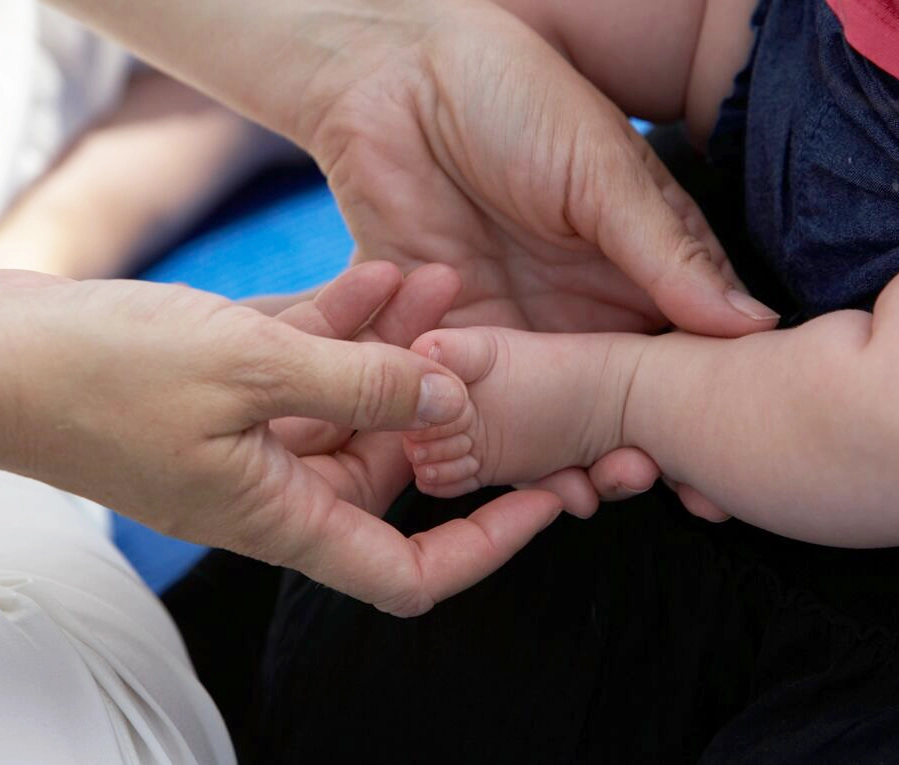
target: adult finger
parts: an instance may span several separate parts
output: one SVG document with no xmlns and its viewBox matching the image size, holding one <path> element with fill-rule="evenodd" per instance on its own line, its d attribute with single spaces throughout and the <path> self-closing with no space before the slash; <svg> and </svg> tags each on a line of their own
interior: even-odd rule
<svg viewBox="0 0 899 765">
<path fill-rule="evenodd" d="M 359 433 L 334 455 L 315 455 L 303 459 L 303 463 L 316 471 L 334 487 L 338 497 L 378 517 L 382 517 L 386 511 L 412 479 L 412 469 L 410 463 L 404 458 L 401 435 L 397 433 L 375 433 Z"/>
<path fill-rule="evenodd" d="M 403 279 L 393 264 L 371 262 L 352 269 L 322 291 L 312 303 L 293 307 L 287 316 L 289 323 L 303 331 L 330 337 L 354 337 L 358 340 L 384 342 L 407 348 L 417 336 L 437 326 L 461 288 L 460 278 L 452 268 L 437 264 L 421 267 Z M 288 418 L 272 422 L 272 427 L 287 449 L 298 456 L 329 453 L 345 444 L 352 431 L 332 424 L 310 421 L 304 418 Z M 377 298 L 387 293 L 397 277 L 401 282 L 385 303 Z M 366 321 L 380 307 L 370 326 L 358 331 L 357 321 Z M 381 286 L 377 296 L 371 286 L 374 282 Z M 367 267 L 377 265 L 378 272 Z M 353 311 L 355 319 L 346 319 Z"/>
<path fill-rule="evenodd" d="M 686 194 L 666 172 L 650 147 L 622 118 L 619 129 L 610 142 L 609 131 L 581 131 L 578 136 L 582 143 L 576 152 L 579 160 L 588 162 L 585 176 L 596 188 L 568 197 L 569 219 L 575 221 L 583 236 L 594 239 L 599 248 L 652 297 L 661 311 L 678 326 L 690 331 L 721 336 L 737 336 L 774 327 L 778 317 L 775 313 L 742 291 L 699 210 L 685 201 Z M 598 123 L 608 124 L 610 109 L 614 109 L 602 95 L 597 93 L 599 111 L 595 114 Z M 581 188 L 583 184 L 573 183 L 572 188 Z"/>
<path fill-rule="evenodd" d="M 353 436 L 353 429 L 313 418 L 297 417 L 286 417 L 270 421 L 269 427 L 287 451 L 300 458 L 309 455 L 328 454 L 342 447 Z"/>
<path fill-rule="evenodd" d="M 410 273 L 392 299 L 375 317 L 370 328 L 357 337 L 361 340 L 377 340 L 406 348 L 410 346 L 417 337 L 432 329 L 436 328 L 452 305 L 462 287 L 461 279 L 455 270 L 443 264 L 430 264 L 418 268 Z"/>
<path fill-rule="evenodd" d="M 468 519 L 457 519 L 408 539 L 376 517 L 335 496 L 329 483 L 309 469 L 306 474 L 295 476 L 269 513 L 280 520 L 277 549 L 263 552 L 263 556 L 302 571 L 315 580 L 370 603 L 385 612 L 404 617 L 425 613 L 436 603 L 476 583 L 501 566 L 560 514 L 560 501 L 552 494 L 536 491 L 515 492 L 502 497 L 477 510 Z M 291 540 L 302 540 L 291 547 Z"/>
<path fill-rule="evenodd" d="M 245 334 L 232 333 L 234 343 L 241 346 L 240 353 L 222 354 L 219 365 L 235 359 L 236 363 L 215 373 L 224 376 L 225 390 L 240 397 L 240 405 L 232 408 L 230 418 L 222 419 L 214 436 L 242 431 L 259 423 L 283 417 L 309 417 L 356 429 L 380 429 L 413 430 L 452 421 L 460 415 L 467 400 L 467 389 L 454 374 L 437 363 L 404 349 L 378 343 L 359 343 L 322 338 L 302 333 L 272 319 L 265 319 L 265 324 L 245 322 Z"/>
<path fill-rule="evenodd" d="M 675 491 L 681 502 L 690 514 L 713 523 L 720 523 L 728 520 L 732 517 L 722 510 L 703 495 L 688 485 L 666 481 L 670 488 Z"/>
<path fill-rule="evenodd" d="M 396 266 L 387 262 L 371 261 L 351 268 L 326 285 L 318 289 L 306 300 L 292 303 L 277 314 L 279 320 L 301 331 L 322 337 L 347 340 L 356 335 L 370 320 L 379 307 L 391 298 L 403 284 L 402 274 Z M 350 438 L 353 429 L 327 422 L 303 417 L 287 417 L 272 421 L 271 427 L 287 450 L 298 456 L 328 453 L 338 448 Z"/>
<path fill-rule="evenodd" d="M 277 319 L 301 331 L 318 336 L 346 340 L 355 336 L 368 322 L 375 313 L 403 284 L 402 274 L 396 265 L 382 261 L 373 261 L 355 266 L 318 291 L 312 300 L 297 303 L 279 313 Z"/>
<path fill-rule="evenodd" d="M 662 473 L 654 461 L 642 450 L 631 447 L 624 447 L 608 453 L 599 459 L 588 471 L 589 478 L 601 498 L 606 501 L 619 501 L 641 494 L 650 489 Z"/>
<path fill-rule="evenodd" d="M 530 484 L 516 485 L 516 488 L 538 489 L 550 492 L 559 497 L 565 511 L 579 518 L 589 518 L 596 512 L 599 506 L 600 498 L 587 473 L 582 468 L 566 468 Z"/>
</svg>

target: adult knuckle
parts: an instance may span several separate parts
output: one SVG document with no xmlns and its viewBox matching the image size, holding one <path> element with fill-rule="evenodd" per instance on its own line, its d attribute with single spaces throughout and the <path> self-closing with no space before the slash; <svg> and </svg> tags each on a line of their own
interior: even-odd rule
<svg viewBox="0 0 899 765">
<path fill-rule="evenodd" d="M 647 290 L 651 295 L 655 295 L 657 291 L 682 278 L 683 273 L 698 270 L 705 270 L 714 264 L 708 247 L 689 233 L 685 232 L 677 235 L 676 239 L 668 249 L 667 259 L 667 267 L 662 268 L 648 283 Z"/>
<path fill-rule="evenodd" d="M 432 609 L 435 601 L 425 592 L 421 586 L 416 587 L 410 586 L 388 598 L 374 604 L 377 609 L 383 612 L 399 618 L 411 618 L 423 615 Z"/>
<path fill-rule="evenodd" d="M 351 494 L 343 498 L 370 512 L 375 512 L 379 505 L 377 492 L 375 490 L 375 480 L 364 460 L 358 456 L 347 452 L 341 452 L 338 457 L 342 465 L 352 478 L 351 485 Z"/>
<path fill-rule="evenodd" d="M 684 233 L 680 237 L 674 249 L 674 259 L 677 264 L 687 267 L 691 267 L 700 266 L 704 268 L 712 263 L 712 257 L 708 246 L 689 233 Z"/>
<path fill-rule="evenodd" d="M 353 420 L 357 424 L 362 424 L 386 422 L 400 393 L 401 387 L 398 373 L 388 357 L 372 353 L 366 348 L 360 364 L 357 389 L 358 395 Z"/>
</svg>

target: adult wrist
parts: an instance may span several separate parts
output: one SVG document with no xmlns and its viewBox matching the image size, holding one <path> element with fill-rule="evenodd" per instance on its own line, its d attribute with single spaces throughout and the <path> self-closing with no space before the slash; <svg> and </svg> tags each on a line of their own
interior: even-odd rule
<svg viewBox="0 0 899 765">
<path fill-rule="evenodd" d="M 262 7 L 240 0 L 155 0 L 151 3 L 132 3 L 125 13 L 120 2 L 109 0 L 47 0 L 55 6 L 112 37 L 160 69 L 179 78 L 308 149 L 317 124 L 343 92 L 395 55 L 408 52 L 427 31 L 442 4 L 411 0 L 332 0 L 324 5 L 310 0 L 271 0 Z M 373 108 L 377 108 L 378 93 L 373 93 Z"/>
<path fill-rule="evenodd" d="M 383 107 L 383 98 L 401 99 L 407 95 L 401 89 L 415 85 L 424 60 L 422 48 L 432 30 L 446 13 L 446 7 L 432 2 L 411 2 L 407 0 L 340 0 L 325 11 L 318 10 L 309 13 L 300 33 L 305 41 L 293 54 L 296 68 L 304 70 L 302 94 L 293 100 L 281 99 L 276 108 L 294 104 L 291 112 L 285 115 L 286 122 L 277 128 L 314 156 L 327 172 L 343 147 L 343 139 L 350 138 L 366 127 Z M 381 69 L 388 73 L 382 78 L 375 77 Z M 363 80 L 373 84 L 369 87 L 359 85 Z M 352 93 L 352 101 L 346 98 Z"/>
</svg>

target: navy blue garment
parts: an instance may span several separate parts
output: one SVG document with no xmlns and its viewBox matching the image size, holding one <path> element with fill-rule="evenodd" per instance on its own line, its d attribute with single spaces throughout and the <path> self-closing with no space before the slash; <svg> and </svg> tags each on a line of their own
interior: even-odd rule
<svg viewBox="0 0 899 765">
<path fill-rule="evenodd" d="M 797 301 L 802 319 L 845 307 L 870 308 L 880 290 L 899 270 L 899 81 L 854 51 L 845 39 L 841 25 L 823 0 L 772 0 L 760 7 L 755 20 L 758 32 L 752 65 L 738 78 L 736 96 L 725 104 L 719 133 L 709 144 L 714 160 L 729 154 L 743 155 L 747 226 L 755 251 L 766 259 Z M 739 145 L 741 115 L 745 120 L 745 147 Z M 724 141 L 720 131 L 737 139 Z"/>
</svg>

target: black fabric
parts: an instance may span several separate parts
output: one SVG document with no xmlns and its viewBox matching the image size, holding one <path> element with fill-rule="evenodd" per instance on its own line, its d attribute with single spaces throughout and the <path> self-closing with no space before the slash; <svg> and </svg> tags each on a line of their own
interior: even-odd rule
<svg viewBox="0 0 899 765">
<path fill-rule="evenodd" d="M 659 487 L 647 496 L 604 508 L 589 522 L 563 517 L 498 573 L 419 619 L 401 622 L 291 574 L 285 576 L 260 676 L 261 702 L 251 727 L 251 762 L 466 762 L 662 764 L 899 763 L 899 552 L 830 550 L 779 538 L 734 521 L 716 527 L 689 517 L 670 493 Z M 750 289 L 788 317 L 796 308 L 746 243 L 740 186 L 726 171 L 705 166 L 673 128 L 654 133 L 653 144 L 679 180 L 701 204 Z M 407 533 L 471 511 L 494 492 L 444 503 L 409 492 L 388 517 Z"/>
<path fill-rule="evenodd" d="M 640 508 L 624 504 L 586 523 L 565 516 L 497 574 L 418 619 L 399 621 L 293 575 L 287 576 L 265 662 L 266 702 L 257 718 L 255 762 L 485 762 L 651 762 L 674 747 L 679 762 L 693 762 L 703 743 L 728 719 L 726 714 L 745 693 L 727 691 L 727 702 L 699 690 L 700 699 L 685 697 L 706 685 L 691 677 L 701 665 L 709 681 L 732 664 L 732 644 L 696 640 L 709 624 L 722 625 L 717 584 L 708 592 L 714 618 L 683 610 L 685 594 L 702 563 L 690 549 L 667 540 L 671 523 L 655 496 L 642 500 Z M 410 491 L 391 518 L 406 534 L 465 513 L 496 495 L 484 492 L 451 503 L 435 500 Z M 676 558 L 691 571 L 691 580 L 657 574 Z"/>
<path fill-rule="evenodd" d="M 563 516 L 497 574 L 416 620 L 398 621 L 292 573 L 282 575 L 272 621 L 241 627 L 254 635 L 267 634 L 252 692 L 243 684 L 253 668 L 239 669 L 235 684 L 224 679 L 234 666 L 247 667 L 245 656 L 231 657 L 216 641 L 235 613 L 225 596 L 211 607 L 215 620 L 193 611 L 188 641 L 203 678 L 214 679 L 213 696 L 227 690 L 226 708 L 245 763 L 569 763 L 737 765 L 899 763 L 899 551 L 832 550 L 784 540 L 733 521 L 715 526 L 689 517 L 670 493 L 659 487 L 648 495 L 617 505 L 607 505 L 589 522 Z M 673 131 L 662 131 L 652 140 L 684 186 L 701 202 L 746 282 L 788 316 L 792 305 L 747 247 L 733 180 L 702 165 Z M 407 534 L 469 512 L 498 493 L 495 489 L 452 501 L 433 500 L 409 490 L 387 517 Z"/>
<path fill-rule="evenodd" d="M 740 543 L 755 532 L 735 522 L 717 527 L 688 517 L 668 491 L 661 488 L 642 498 L 607 507 L 589 522 L 564 517 L 493 577 L 415 620 L 399 621 L 293 574 L 285 577 L 260 679 L 266 698 L 254 711 L 249 761 L 264 763 L 322 762 L 535 763 L 816 763 L 899 762 L 899 677 L 895 631 L 873 623 L 865 628 L 803 588 L 789 587 L 776 572 L 743 553 Z M 483 493 L 454 502 L 432 500 L 410 490 L 391 518 L 407 534 L 468 511 L 495 495 Z"/>
<path fill-rule="evenodd" d="M 186 575 L 163 594 L 163 602 L 178 625 L 200 680 L 216 702 L 237 745 L 243 740 L 243 726 L 249 720 L 248 713 L 253 704 L 253 694 L 258 691 L 257 675 L 281 579 L 281 570 L 222 550 L 213 550 L 201 559 Z"/>
</svg>

